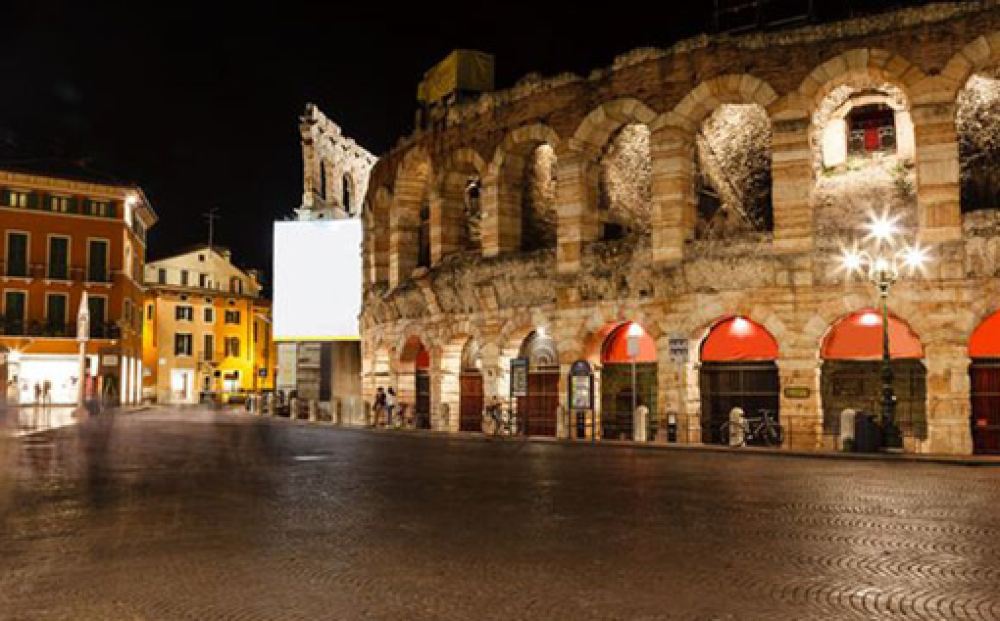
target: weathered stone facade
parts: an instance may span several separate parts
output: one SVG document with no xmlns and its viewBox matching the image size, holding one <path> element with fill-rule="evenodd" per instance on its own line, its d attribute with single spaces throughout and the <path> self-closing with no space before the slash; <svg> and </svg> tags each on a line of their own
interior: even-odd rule
<svg viewBox="0 0 1000 621">
<path fill-rule="evenodd" d="M 303 159 L 303 189 L 302 204 L 298 211 L 300 219 L 338 218 L 358 216 L 361 212 L 363 197 L 367 194 L 369 174 L 376 161 L 375 157 L 352 139 L 344 135 L 338 125 L 329 119 L 313 104 L 308 104 L 300 120 L 300 128 Z"/>
<path fill-rule="evenodd" d="M 657 416 L 677 415 L 680 441 L 700 441 L 701 406 L 699 346 L 719 319 L 739 315 L 763 325 L 777 341 L 781 352 L 776 362 L 781 386 L 809 389 L 779 396 L 786 448 L 832 449 L 831 438 L 823 435 L 820 346 L 832 324 L 878 300 L 871 286 L 834 270 L 840 244 L 824 224 L 838 217 L 813 194 L 823 178 L 815 115 L 830 95 L 842 98 L 845 85 L 863 94 L 882 86 L 882 99 L 904 108 L 913 125 L 914 154 L 899 164 L 900 204 L 913 206 L 913 235 L 934 248 L 934 261 L 924 278 L 904 279 L 892 289 L 891 310 L 920 336 L 927 376 L 927 434 L 906 440 L 908 451 L 971 453 L 968 340 L 973 330 L 1000 307 L 997 220 L 960 203 L 956 100 L 970 78 L 1000 65 L 1000 9 L 995 2 L 938 4 L 866 18 L 775 33 L 694 38 L 667 49 L 636 49 L 586 78 L 571 75 L 526 79 L 508 91 L 488 93 L 448 111 L 446 126 L 408 136 L 378 162 L 370 178 L 364 256 L 366 289 L 362 320 L 365 391 L 369 400 L 377 385 L 396 385 L 402 401 L 413 400 L 414 345 L 418 341 L 429 353 L 431 426 L 456 430 L 462 350 L 471 338 L 478 342 L 485 395 L 507 394 L 509 362 L 529 334 L 543 326 L 558 347 L 560 402 L 565 405 L 569 364 L 580 358 L 594 363 L 599 387 L 601 341 L 610 326 L 631 320 L 642 325 L 658 344 Z M 697 238 L 696 152 L 702 124 L 720 105 L 758 105 L 771 121 L 770 225 L 721 240 Z M 615 240 L 602 235 L 601 157 L 624 126 L 647 126 L 651 175 L 648 232 Z M 526 163 L 541 144 L 555 151 L 555 246 L 526 250 L 523 199 Z M 480 179 L 481 252 L 460 244 L 466 200 L 459 180 Z M 429 211 L 430 264 L 417 266 L 422 210 Z M 687 362 L 675 363 L 668 344 L 679 337 L 688 339 Z"/>
</svg>

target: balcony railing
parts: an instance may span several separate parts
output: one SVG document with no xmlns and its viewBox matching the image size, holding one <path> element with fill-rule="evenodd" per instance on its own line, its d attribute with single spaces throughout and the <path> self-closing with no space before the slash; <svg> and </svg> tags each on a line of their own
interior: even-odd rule
<svg viewBox="0 0 1000 621">
<path fill-rule="evenodd" d="M 0 318 L 0 334 L 7 336 L 23 336 L 49 338 L 75 338 L 77 334 L 77 327 L 75 323 L 63 323 L 40 321 L 24 321 L 13 319 Z M 99 339 L 121 339 L 121 328 L 115 323 L 103 322 L 90 325 L 90 338 Z"/>
</svg>

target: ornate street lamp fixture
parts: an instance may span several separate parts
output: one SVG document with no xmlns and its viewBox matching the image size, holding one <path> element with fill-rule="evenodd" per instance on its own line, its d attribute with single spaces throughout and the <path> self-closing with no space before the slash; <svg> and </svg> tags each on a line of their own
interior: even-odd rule
<svg viewBox="0 0 1000 621">
<path fill-rule="evenodd" d="M 892 285 L 896 283 L 904 271 L 909 277 L 921 271 L 930 259 L 929 251 L 917 242 L 909 243 L 898 227 L 898 216 L 892 216 L 886 211 L 880 216 L 873 213 L 865 227 L 868 233 L 861 242 L 855 242 L 851 248 L 843 248 L 840 264 L 850 277 L 856 274 L 864 276 L 875 286 L 879 294 L 882 318 L 882 364 L 881 371 L 882 389 L 881 393 L 883 440 L 884 447 L 902 448 L 902 437 L 895 419 L 896 399 L 893 388 L 893 373 L 891 365 L 889 332 L 888 299 Z"/>
</svg>

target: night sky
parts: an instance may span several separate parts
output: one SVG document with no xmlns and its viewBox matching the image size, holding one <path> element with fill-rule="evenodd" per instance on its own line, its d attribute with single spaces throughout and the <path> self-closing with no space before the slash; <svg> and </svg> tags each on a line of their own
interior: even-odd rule
<svg viewBox="0 0 1000 621">
<path fill-rule="evenodd" d="M 301 198 L 301 155 L 297 122 L 306 102 L 314 102 L 352 137 L 378 156 L 412 128 L 416 87 L 424 72 L 455 47 L 479 49 L 496 54 L 497 88 L 509 87 L 522 75 L 535 71 L 550 75 L 569 70 L 585 75 L 593 68 L 608 65 L 616 54 L 645 45 L 663 46 L 710 28 L 711 2 L 664 2 L 661 16 L 648 11 L 648 5 L 622 5 L 622 12 L 573 20 L 579 6 L 558 11 L 553 3 L 424 4 L 421 13 L 401 14 L 387 2 L 370 3 L 372 10 L 345 9 L 334 1 L 301 7 L 285 1 L 265 10 L 246 2 L 227 10 L 204 2 L 197 5 L 134 2 L 115 9 L 94 10 L 79 2 L 34 2 L 5 7 L 0 50 L 0 162 L 8 163 L 28 157 L 86 158 L 90 167 L 142 185 L 161 218 L 151 233 L 149 258 L 157 258 L 207 239 L 207 228 L 199 214 L 216 206 L 224 218 L 217 225 L 216 242 L 231 247 L 237 264 L 270 270 L 271 221 L 291 214 Z M 854 9 L 901 3 L 853 0 Z M 826 11 L 848 0 L 817 1 Z"/>
</svg>

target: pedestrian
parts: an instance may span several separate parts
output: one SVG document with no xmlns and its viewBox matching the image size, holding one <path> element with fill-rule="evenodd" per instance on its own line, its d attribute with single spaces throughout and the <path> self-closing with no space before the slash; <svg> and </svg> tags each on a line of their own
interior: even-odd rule
<svg viewBox="0 0 1000 621">
<path fill-rule="evenodd" d="M 34 387 L 34 401 L 36 405 L 41 404 L 42 394 L 42 390 L 41 385 L 37 382 L 35 382 Z"/>
<path fill-rule="evenodd" d="M 43 383 L 43 388 L 42 397 L 44 405 L 48 406 L 51 405 L 51 394 L 52 384 L 50 380 L 46 379 Z"/>
<path fill-rule="evenodd" d="M 377 389 L 374 402 L 374 417 L 373 426 L 377 427 L 381 419 L 386 406 L 386 394 L 383 388 L 380 385 Z"/>
<path fill-rule="evenodd" d="M 393 388 L 389 386 L 385 399 L 387 427 L 391 427 L 392 425 L 393 412 L 397 404 L 396 394 Z"/>
</svg>

